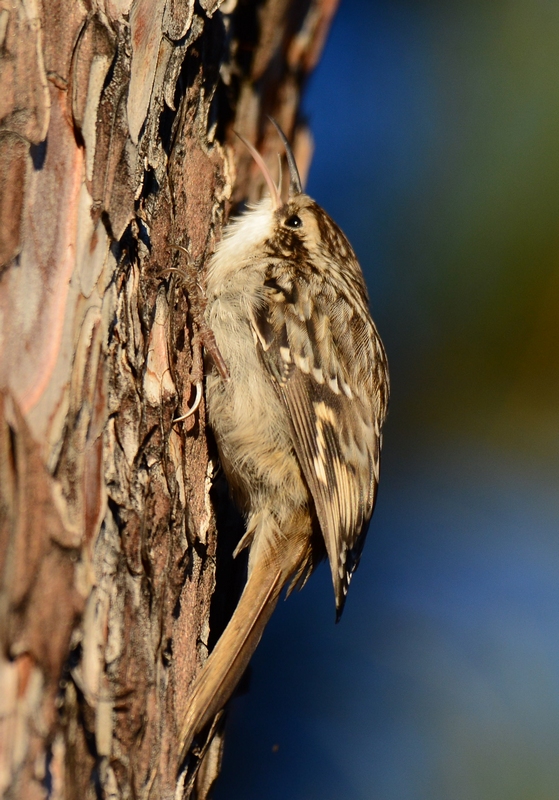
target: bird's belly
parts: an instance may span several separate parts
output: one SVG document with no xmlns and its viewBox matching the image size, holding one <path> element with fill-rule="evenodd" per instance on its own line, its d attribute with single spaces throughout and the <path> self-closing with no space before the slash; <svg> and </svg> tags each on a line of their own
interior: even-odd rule
<svg viewBox="0 0 559 800">
<path fill-rule="evenodd" d="M 230 373 L 230 378 L 226 383 L 215 369 L 208 375 L 206 387 L 209 421 L 217 442 L 223 467 L 231 487 L 238 501 L 245 510 L 254 510 L 274 503 L 280 517 L 308 503 L 308 494 L 294 450 L 290 425 L 286 410 L 260 360 L 248 319 L 239 319 L 239 315 L 230 313 L 227 302 L 217 299 L 212 306 L 208 318 L 218 346 Z"/>
</svg>

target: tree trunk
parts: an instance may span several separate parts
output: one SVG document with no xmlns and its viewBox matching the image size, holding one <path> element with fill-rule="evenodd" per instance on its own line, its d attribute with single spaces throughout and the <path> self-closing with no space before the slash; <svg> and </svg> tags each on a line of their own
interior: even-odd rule
<svg viewBox="0 0 559 800">
<path fill-rule="evenodd" d="M 6 798 L 205 798 L 218 772 L 223 732 L 219 723 L 207 750 L 177 788 L 177 722 L 183 714 L 187 689 L 220 631 L 210 624 L 210 601 L 228 593 L 226 576 L 216 584 L 216 523 L 209 491 L 216 464 L 205 430 L 204 405 L 189 419 L 175 423 L 191 402 L 192 335 L 199 317 L 198 281 L 233 203 L 260 195 L 261 183 L 232 130 L 240 131 L 271 158 L 279 144 L 264 114 L 272 114 L 295 140 L 295 151 L 304 172 L 310 156 L 309 134 L 295 123 L 303 80 L 318 58 L 337 0 L 58 0 L 3 0 L 0 4 L 0 184 L 1 188 L 0 275 L 0 791 Z"/>
</svg>

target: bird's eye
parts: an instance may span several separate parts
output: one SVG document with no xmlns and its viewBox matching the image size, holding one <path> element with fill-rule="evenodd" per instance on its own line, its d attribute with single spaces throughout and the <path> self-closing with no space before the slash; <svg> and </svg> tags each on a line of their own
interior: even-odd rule
<svg viewBox="0 0 559 800">
<path fill-rule="evenodd" d="M 303 225 L 302 221 L 298 215 L 294 214 L 286 219 L 284 224 L 289 227 L 294 228 L 298 228 Z"/>
</svg>

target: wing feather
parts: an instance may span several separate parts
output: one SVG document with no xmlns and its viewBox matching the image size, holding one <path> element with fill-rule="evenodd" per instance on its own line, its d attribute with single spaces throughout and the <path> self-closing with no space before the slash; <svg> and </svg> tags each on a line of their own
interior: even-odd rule
<svg viewBox="0 0 559 800">
<path fill-rule="evenodd" d="M 251 320 L 261 359 L 288 412 L 292 427 L 294 448 L 313 500 L 329 558 L 339 619 L 353 571 L 357 566 L 376 497 L 380 443 L 379 431 L 386 411 L 386 397 L 382 394 L 383 379 L 387 379 L 384 352 L 364 299 L 361 307 L 355 307 L 355 298 L 338 297 L 325 281 L 310 288 L 308 276 L 297 275 L 287 283 L 284 269 L 276 275 L 271 271 L 264 289 L 262 304 Z"/>
</svg>

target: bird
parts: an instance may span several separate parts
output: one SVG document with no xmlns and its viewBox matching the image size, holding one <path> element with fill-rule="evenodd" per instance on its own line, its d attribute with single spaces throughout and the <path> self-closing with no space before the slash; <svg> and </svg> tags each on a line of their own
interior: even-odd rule
<svg viewBox="0 0 559 800">
<path fill-rule="evenodd" d="M 179 766 L 184 763 L 193 742 L 225 706 L 245 670 L 285 586 L 288 593 L 303 586 L 318 564 L 327 556 L 330 566 L 338 621 L 343 610 L 350 580 L 357 566 L 377 495 L 383 426 L 390 396 L 387 356 L 369 310 L 369 298 L 362 270 L 347 237 L 321 206 L 304 192 L 293 152 L 280 126 L 270 117 L 283 144 L 289 170 L 289 189 L 284 199 L 257 148 L 241 136 L 267 182 L 269 193 L 229 222 L 207 266 L 205 322 L 220 354 L 217 364 L 210 364 L 205 382 L 208 419 L 232 496 L 246 521 L 246 529 L 234 553 L 249 548 L 247 582 L 230 621 L 188 691 L 185 714 L 179 727 Z"/>
</svg>

